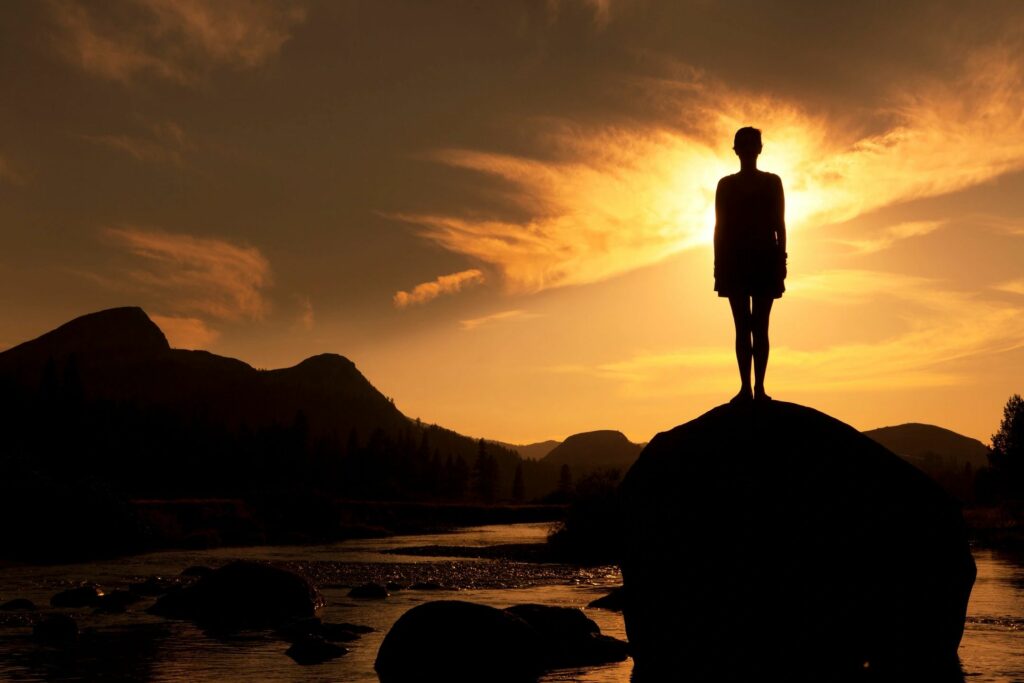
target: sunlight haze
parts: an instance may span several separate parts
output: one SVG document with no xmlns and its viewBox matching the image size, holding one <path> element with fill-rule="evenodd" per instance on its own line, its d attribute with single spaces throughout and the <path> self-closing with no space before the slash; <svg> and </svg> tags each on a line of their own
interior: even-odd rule
<svg viewBox="0 0 1024 683">
<path fill-rule="evenodd" d="M 739 169 L 731 138 L 741 125 L 761 128 L 765 142 L 758 168 L 780 175 L 785 190 L 789 264 L 786 292 L 773 311 L 768 387 L 775 398 L 809 405 L 862 429 L 912 422 L 936 424 L 988 442 L 1009 395 L 1022 392 L 1024 358 L 1024 5 L 1014 2 L 871 3 L 857 8 L 758 3 L 528 0 L 495 3 L 227 2 L 210 6 L 154 0 L 119 0 L 101 14 L 94 5 L 57 1 L 10 4 L 0 22 L 0 59 L 22 66 L 0 72 L 0 236 L 0 350 L 24 342 L 84 313 L 116 306 L 141 305 L 176 347 L 206 349 L 263 368 L 285 367 L 324 351 L 344 355 L 407 415 L 472 435 L 522 444 L 598 429 L 617 429 L 639 443 L 729 400 L 737 385 L 729 306 L 712 289 L 713 202 L 718 179 Z"/>
</svg>

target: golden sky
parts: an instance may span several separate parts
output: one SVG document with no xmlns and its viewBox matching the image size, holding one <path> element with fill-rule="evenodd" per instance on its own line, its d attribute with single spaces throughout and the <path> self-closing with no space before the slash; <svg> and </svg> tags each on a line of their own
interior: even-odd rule
<svg viewBox="0 0 1024 683">
<path fill-rule="evenodd" d="M 764 130 L 762 168 L 781 175 L 786 192 L 790 259 L 786 293 L 773 311 L 768 390 L 777 398 L 810 405 L 863 429 L 912 421 L 938 424 L 987 441 L 1010 394 L 1024 391 L 1024 9 L 1020 2 L 790 3 L 626 0 L 513 0 L 493 2 L 112 0 L 104 2 L 7 2 L 0 26 L 0 349 L 22 342 L 82 313 L 118 305 L 142 305 L 177 347 L 206 349 L 263 367 L 282 367 L 327 350 L 347 356 L 407 414 L 473 435 L 523 443 L 609 427 L 642 442 L 723 402 L 736 390 L 729 306 L 712 291 L 713 194 L 718 178 L 739 167 L 730 148 L 734 129 L 751 124 Z"/>
</svg>

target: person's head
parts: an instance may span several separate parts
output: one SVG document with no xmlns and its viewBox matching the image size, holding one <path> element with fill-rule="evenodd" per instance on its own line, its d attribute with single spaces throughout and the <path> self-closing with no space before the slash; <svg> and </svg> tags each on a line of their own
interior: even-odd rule
<svg viewBox="0 0 1024 683">
<path fill-rule="evenodd" d="M 761 130 L 750 126 L 741 128 L 735 133 L 733 150 L 742 159 L 749 157 L 755 158 L 762 152 Z"/>
</svg>

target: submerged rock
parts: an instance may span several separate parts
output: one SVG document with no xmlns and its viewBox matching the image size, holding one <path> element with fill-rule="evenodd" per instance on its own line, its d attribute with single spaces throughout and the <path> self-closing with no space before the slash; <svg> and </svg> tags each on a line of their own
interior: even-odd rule
<svg viewBox="0 0 1024 683">
<path fill-rule="evenodd" d="M 33 611 L 37 609 L 35 604 L 31 600 L 24 598 L 17 598 L 8 601 L 0 605 L 0 610 L 5 611 Z"/>
<path fill-rule="evenodd" d="M 538 632 L 542 643 L 545 669 L 589 666 L 625 660 L 628 656 L 628 643 L 600 633 L 600 628 L 579 609 L 535 604 L 521 604 L 509 608 L 504 611 L 524 620 Z"/>
<path fill-rule="evenodd" d="M 610 611 L 621 612 L 623 608 L 624 599 L 623 594 L 623 588 L 619 587 L 612 590 L 606 595 L 591 601 L 588 605 L 589 608 L 594 608 L 605 609 Z"/>
<path fill-rule="evenodd" d="M 299 664 L 306 665 L 319 664 L 348 654 L 349 649 L 329 642 L 319 636 L 311 635 L 305 635 L 296 639 L 285 653 Z"/>
<path fill-rule="evenodd" d="M 278 636 L 295 643 L 308 636 L 313 636 L 334 642 L 350 642 L 359 639 L 367 627 L 358 627 L 353 624 L 324 622 L 318 616 L 293 621 L 279 628 L 276 632 Z"/>
<path fill-rule="evenodd" d="M 411 584 L 409 588 L 411 590 L 426 591 L 438 591 L 445 590 L 444 586 L 436 582 L 428 581 L 424 582 L 418 582 Z"/>
<path fill-rule="evenodd" d="M 364 599 L 386 599 L 390 594 L 387 587 L 376 583 L 368 583 L 361 586 L 358 586 L 350 590 L 348 594 L 349 597 Z"/>
<path fill-rule="evenodd" d="M 234 561 L 201 578 L 192 585 L 163 596 L 149 609 L 151 613 L 169 617 L 188 619 L 205 626 L 227 629 L 277 627 L 297 619 L 312 617 L 324 603 L 322 595 L 309 581 L 299 574 L 263 562 L 245 561 Z"/>
<path fill-rule="evenodd" d="M 625 519 L 623 570 L 625 623 L 635 661 L 635 681 L 661 681 L 685 671 L 692 680 L 723 680 L 722 662 L 728 662 L 729 680 L 753 680 L 764 675 L 767 663 L 784 661 L 786 680 L 832 680 L 868 670 L 913 680 L 957 668 L 957 654 L 975 570 L 958 504 L 928 477 L 855 429 L 819 412 L 793 404 L 774 401 L 721 406 L 695 420 L 653 438 L 620 485 Z"/>
<path fill-rule="evenodd" d="M 52 607 L 67 608 L 77 608 L 97 605 L 104 595 L 104 591 L 95 584 L 84 584 L 77 587 L 64 590 L 52 596 L 50 603 Z"/>
<path fill-rule="evenodd" d="M 102 596 L 97 602 L 95 607 L 97 612 L 114 613 L 125 612 L 128 606 L 139 601 L 140 597 L 136 594 L 130 591 L 124 590 L 116 590 Z"/>
<path fill-rule="evenodd" d="M 398 619 L 382 642 L 375 663 L 375 668 L 382 683 L 420 683 L 424 681 L 445 681 L 449 683 L 522 683 L 534 681 L 544 668 L 543 647 L 537 631 L 521 618 L 502 610 L 478 604 L 461 601 L 435 601 L 419 605 L 409 610 Z"/>
</svg>

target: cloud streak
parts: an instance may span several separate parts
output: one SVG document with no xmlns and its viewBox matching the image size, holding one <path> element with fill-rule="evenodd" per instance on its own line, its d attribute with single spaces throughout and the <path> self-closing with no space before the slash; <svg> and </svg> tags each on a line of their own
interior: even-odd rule
<svg viewBox="0 0 1024 683">
<path fill-rule="evenodd" d="M 134 227 L 106 228 L 102 234 L 111 243 L 136 257 L 141 266 L 127 271 L 126 276 L 131 286 L 153 294 L 176 313 L 187 315 L 199 314 L 226 321 L 261 320 L 269 310 L 269 303 L 263 293 L 272 281 L 269 262 L 256 247 L 237 245 L 222 239 L 177 234 Z"/>
<path fill-rule="evenodd" d="M 787 221 L 795 230 L 843 221 L 895 203 L 957 191 L 1024 167 L 1024 67 L 1010 53 L 996 49 L 969 58 L 959 76 L 949 81 L 920 81 L 914 91 L 891 94 L 886 112 L 890 124 L 881 132 L 863 136 L 840 122 L 810 113 L 791 102 L 732 90 L 691 70 L 674 79 L 633 78 L 623 86 L 650 100 L 652 109 L 671 113 L 656 124 L 589 126 L 547 121 L 538 141 L 554 161 L 468 149 L 442 149 L 432 155 L 437 162 L 503 180 L 515 195 L 512 208 L 528 217 L 516 220 L 495 214 L 481 218 L 479 213 L 399 213 L 395 217 L 416 225 L 419 234 L 449 250 L 495 266 L 512 292 L 534 292 L 553 287 L 595 282 L 654 263 L 674 253 L 711 241 L 713 222 L 713 195 L 718 177 L 735 171 L 736 161 L 730 149 L 733 131 L 754 121 L 765 130 L 766 146 L 762 166 L 781 175 L 787 192 Z M 859 243 L 861 249 L 879 249 L 928 227 L 920 224 L 896 227 L 892 233 Z"/>
<path fill-rule="evenodd" d="M 461 320 L 460 325 L 463 330 L 473 330 L 482 326 L 504 321 L 527 318 L 536 316 L 522 309 L 512 309 L 491 314 L 476 318 Z"/>
<path fill-rule="evenodd" d="M 178 166 L 183 164 L 183 154 L 195 148 L 182 128 L 173 122 L 164 122 L 151 125 L 146 136 L 134 136 L 123 134 L 115 135 L 111 134 L 103 135 L 85 136 L 85 139 L 95 143 L 129 155 L 136 160 L 142 162 L 167 163 Z"/>
<path fill-rule="evenodd" d="M 904 222 L 889 226 L 873 234 L 857 239 L 838 239 L 839 243 L 852 247 L 859 254 L 864 255 L 878 252 L 887 249 L 897 242 L 915 237 L 926 236 L 939 228 L 946 222 L 941 220 L 933 220 L 931 221 L 914 221 Z"/>
<path fill-rule="evenodd" d="M 272 0 L 220 0 L 213 2 L 198 0 L 120 0 L 104 3 L 100 12 L 90 4 L 69 0 L 55 0 L 50 3 L 51 13 L 59 29 L 57 47 L 67 60 L 92 75 L 126 83 L 144 74 L 183 84 L 195 83 L 213 67 L 250 68 L 258 66 L 276 54 L 290 37 L 292 29 L 305 20 L 306 12 L 300 5 Z"/>
<path fill-rule="evenodd" d="M 439 276 L 435 280 L 419 284 L 409 291 L 399 291 L 394 294 L 393 301 L 395 307 L 400 308 L 426 303 L 442 295 L 457 293 L 466 287 L 477 285 L 484 282 L 484 274 L 478 269 L 470 269 L 458 272 Z"/>
</svg>

